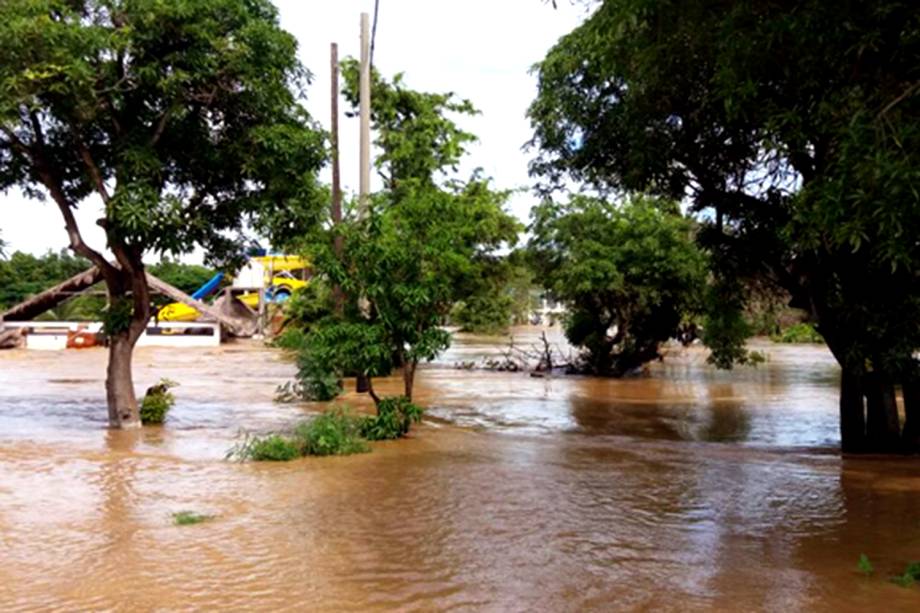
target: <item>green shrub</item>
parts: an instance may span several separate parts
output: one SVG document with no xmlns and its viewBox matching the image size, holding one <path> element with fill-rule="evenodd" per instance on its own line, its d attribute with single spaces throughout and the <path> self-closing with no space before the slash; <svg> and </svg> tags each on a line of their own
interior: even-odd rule
<svg viewBox="0 0 920 613">
<path fill-rule="evenodd" d="M 306 336 L 304 329 L 293 325 L 289 325 L 278 335 L 272 340 L 272 346 L 289 351 L 298 351 L 305 344 Z"/>
<path fill-rule="evenodd" d="M 344 409 L 336 407 L 328 410 L 312 420 L 298 425 L 294 431 L 294 438 L 300 445 L 300 452 L 304 455 L 326 456 L 331 455 L 345 455 L 366 452 L 370 450 L 366 442 L 360 438 L 359 420 Z"/>
<path fill-rule="evenodd" d="M 307 343 L 300 348 L 297 360 L 298 371 L 297 376 L 297 382 L 299 386 L 299 391 L 302 399 L 312 401 L 331 401 L 340 395 L 343 389 L 340 374 L 330 367 L 328 363 L 318 359 L 315 350 Z"/>
<path fill-rule="evenodd" d="M 255 461 L 289 461 L 301 456 L 300 450 L 296 442 L 280 434 L 271 434 L 263 437 L 254 437 L 245 441 L 239 451 L 239 458 Z"/>
<path fill-rule="evenodd" d="M 335 399 L 342 391 L 342 384 L 340 375 L 318 360 L 305 343 L 299 348 L 297 362 L 298 366 L 297 379 L 278 386 L 275 391 L 275 401 L 285 403 L 304 401 L 316 401 L 325 402 Z"/>
<path fill-rule="evenodd" d="M 775 342 L 784 343 L 823 343 L 824 339 L 811 323 L 798 323 L 788 328 L 779 335 L 775 335 L 770 338 Z"/>
<path fill-rule="evenodd" d="M 259 437 L 248 436 L 228 452 L 227 457 L 245 461 L 289 461 L 303 456 L 312 455 L 318 456 L 343 455 L 368 452 L 370 448 L 360 435 L 360 419 L 349 413 L 346 409 L 334 407 L 311 420 L 297 425 L 289 435 L 275 433 Z"/>
<path fill-rule="evenodd" d="M 181 511 L 173 514 L 173 518 L 174 524 L 180 526 L 197 524 L 212 519 L 213 515 L 202 514 L 191 511 Z"/>
<path fill-rule="evenodd" d="M 175 400 L 173 394 L 168 390 L 179 385 L 175 382 L 164 378 L 157 384 L 148 389 L 141 403 L 140 414 L 142 424 L 147 425 L 155 425 L 164 423 L 167 414 L 174 404 Z"/>
<path fill-rule="evenodd" d="M 391 440 L 401 438 L 409 432 L 412 424 L 420 422 L 423 414 L 423 409 L 409 401 L 405 396 L 382 398 L 377 408 L 378 412 L 377 416 L 368 416 L 361 421 L 360 428 L 361 433 L 367 440 Z"/>
</svg>

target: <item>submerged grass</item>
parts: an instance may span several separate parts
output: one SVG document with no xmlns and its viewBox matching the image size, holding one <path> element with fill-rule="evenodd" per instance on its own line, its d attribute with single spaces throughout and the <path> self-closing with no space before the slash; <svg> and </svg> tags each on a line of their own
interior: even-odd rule
<svg viewBox="0 0 920 613">
<path fill-rule="evenodd" d="M 920 562 L 910 562 L 906 567 L 904 572 L 900 575 L 889 578 L 892 582 L 902 587 L 911 587 L 920 580 Z"/>
<path fill-rule="evenodd" d="M 862 553 L 858 561 L 857 566 L 858 570 L 866 576 L 870 575 L 874 573 L 874 567 L 867 555 L 864 553 Z"/>
<path fill-rule="evenodd" d="M 191 511 L 182 511 L 173 513 L 173 523 L 178 526 L 192 525 L 197 524 L 213 519 L 212 515 L 198 513 Z"/>
</svg>

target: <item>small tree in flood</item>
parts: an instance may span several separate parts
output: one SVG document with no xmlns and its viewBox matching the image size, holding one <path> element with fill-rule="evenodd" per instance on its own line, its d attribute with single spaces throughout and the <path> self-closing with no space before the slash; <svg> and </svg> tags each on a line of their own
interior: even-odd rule
<svg viewBox="0 0 920 613">
<path fill-rule="evenodd" d="M 598 375 L 621 376 L 658 357 L 660 342 L 679 336 L 681 324 L 698 311 L 706 281 L 704 256 L 694 245 L 689 221 L 682 217 L 673 203 L 638 197 L 621 205 L 578 195 L 566 204 L 544 203 L 534 209 L 530 251 L 535 268 L 546 289 L 567 306 L 565 333 L 570 343 L 583 349 L 584 370 Z"/>
<path fill-rule="evenodd" d="M 505 196 L 489 189 L 487 182 L 477 179 L 451 190 L 434 189 L 417 186 L 401 190 L 397 200 L 392 193 L 379 194 L 373 214 L 367 219 L 346 224 L 343 231 L 344 245 L 341 259 L 328 252 L 317 258 L 316 266 L 340 285 L 350 297 L 361 296 L 368 306 L 363 310 L 354 305 L 340 318 L 333 318 L 314 328 L 309 341 L 309 349 L 321 363 L 333 365 L 342 372 L 366 375 L 370 378 L 387 375 L 396 368 L 401 369 L 404 383 L 403 395 L 411 400 L 415 374 L 419 363 L 431 360 L 450 345 L 450 334 L 441 327 L 450 310 L 493 251 L 516 236 L 517 224 L 500 208 Z M 380 400 L 371 381 L 369 392 L 377 404 Z"/>
<path fill-rule="evenodd" d="M 324 159 L 323 141 L 291 91 L 305 80 L 306 72 L 297 60 L 295 38 L 279 29 L 276 9 L 266 0 L 5 0 L 0 9 L 0 189 L 18 186 L 39 200 L 49 194 L 62 214 L 71 249 L 101 270 L 110 302 L 106 324 L 110 345 L 106 386 L 110 425 L 129 428 L 140 424 L 131 371 L 132 350 L 150 318 L 150 297 L 142 258 L 147 251 L 187 252 L 200 245 L 216 260 L 234 253 L 238 245 L 231 239 L 248 215 L 266 207 L 310 200 L 315 192 L 313 174 Z M 97 223 L 103 228 L 114 263 L 85 241 L 73 210 L 92 196 L 102 200 L 103 211 Z"/>
<path fill-rule="evenodd" d="M 503 244 L 515 241 L 519 225 L 502 208 L 508 194 L 492 190 L 488 181 L 476 175 L 464 181 L 448 176 L 465 152 L 464 144 L 474 139 L 446 117 L 447 112 L 473 113 L 469 102 L 454 100 L 454 96 L 416 92 L 403 87 L 400 77 L 390 84 L 375 76 L 373 118 L 381 154 L 376 162 L 385 182 L 385 189 L 373 197 L 368 215 L 361 220 L 353 216 L 336 230 L 342 238 L 340 254 L 335 253 L 330 235 L 316 241 L 315 272 L 338 284 L 352 300 L 343 312 L 311 327 L 302 361 L 315 376 L 316 364 L 343 374 L 361 374 L 370 378 L 369 391 L 382 418 L 387 407 L 406 407 L 404 402 L 382 402 L 372 379 L 401 369 L 404 397 L 411 401 L 417 365 L 436 356 L 450 344 L 450 334 L 441 327 L 452 306 L 468 294 Z M 345 62 L 346 96 L 355 102 L 357 86 L 357 69 L 353 62 Z M 398 431 L 409 427 L 404 415 L 399 417 Z"/>
</svg>

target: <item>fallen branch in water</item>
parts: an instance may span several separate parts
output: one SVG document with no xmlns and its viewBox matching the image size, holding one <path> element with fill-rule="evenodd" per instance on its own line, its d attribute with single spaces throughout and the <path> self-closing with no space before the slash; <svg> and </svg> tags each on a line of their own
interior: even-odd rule
<svg viewBox="0 0 920 613">
<path fill-rule="evenodd" d="M 549 373 L 559 369 L 569 373 L 575 369 L 575 359 L 570 351 L 567 356 L 558 345 L 550 342 L 546 337 L 546 333 L 542 332 L 540 336 L 540 344 L 533 344 L 527 348 L 516 345 L 513 335 L 509 340 L 508 344 L 497 358 L 489 357 L 483 358 L 480 362 L 472 361 L 455 363 L 456 368 L 466 370 L 487 370 L 499 372 L 518 372 Z"/>
</svg>

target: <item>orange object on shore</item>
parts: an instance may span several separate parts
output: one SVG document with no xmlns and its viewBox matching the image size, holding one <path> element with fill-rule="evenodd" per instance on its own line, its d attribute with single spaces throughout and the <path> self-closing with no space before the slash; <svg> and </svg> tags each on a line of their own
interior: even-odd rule
<svg viewBox="0 0 920 613">
<path fill-rule="evenodd" d="M 78 349 L 92 347 L 96 346 L 98 343 L 97 336 L 95 333 L 87 331 L 81 329 L 81 330 L 72 331 L 68 332 L 66 347 Z"/>
</svg>

